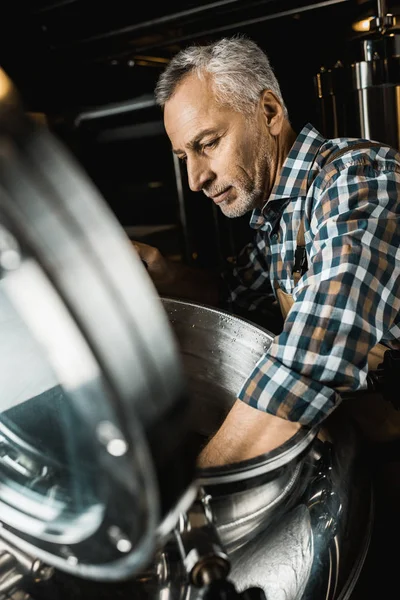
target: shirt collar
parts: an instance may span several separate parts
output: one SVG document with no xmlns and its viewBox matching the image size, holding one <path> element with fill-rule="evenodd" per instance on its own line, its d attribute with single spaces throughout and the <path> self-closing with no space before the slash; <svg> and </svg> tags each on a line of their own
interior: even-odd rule
<svg viewBox="0 0 400 600">
<path fill-rule="evenodd" d="M 276 200 L 288 199 L 292 197 L 304 196 L 307 194 L 309 173 L 319 149 L 326 140 L 309 122 L 302 129 L 295 141 L 284 163 L 279 176 L 267 201 L 262 209 L 255 209 L 251 215 L 250 226 L 256 228 L 260 227 L 264 222 L 263 214 L 267 206 L 272 208 L 271 203 Z"/>
</svg>

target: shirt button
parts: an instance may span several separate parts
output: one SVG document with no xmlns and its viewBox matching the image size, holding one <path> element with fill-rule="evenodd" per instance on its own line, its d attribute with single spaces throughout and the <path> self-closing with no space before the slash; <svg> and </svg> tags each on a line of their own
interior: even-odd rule
<svg viewBox="0 0 400 600">
<path fill-rule="evenodd" d="M 276 241 L 278 238 L 278 234 L 276 233 L 274 233 L 271 237 L 270 239 L 273 241 Z"/>
</svg>

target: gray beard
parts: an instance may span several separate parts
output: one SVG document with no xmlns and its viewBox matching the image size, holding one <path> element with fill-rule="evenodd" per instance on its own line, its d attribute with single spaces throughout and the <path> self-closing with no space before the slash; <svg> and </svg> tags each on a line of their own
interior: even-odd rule
<svg viewBox="0 0 400 600">
<path fill-rule="evenodd" d="M 260 176 L 250 189 L 243 181 L 243 186 L 240 190 L 240 197 L 230 204 L 229 202 L 224 202 L 219 205 L 220 209 L 225 216 L 229 218 L 235 218 L 240 217 L 253 210 L 257 207 L 262 207 L 266 189 L 263 189 L 264 179 L 263 181 Z M 271 158 L 267 147 L 262 139 L 258 140 L 261 145 L 259 157 L 259 168 L 258 173 L 265 171 L 268 175 L 271 171 Z"/>
<path fill-rule="evenodd" d="M 226 217 L 231 218 L 235 218 L 240 217 L 244 215 L 248 212 L 253 210 L 258 204 L 257 200 L 253 194 L 246 193 L 239 199 L 232 203 L 221 203 L 219 207 L 222 212 Z"/>
</svg>

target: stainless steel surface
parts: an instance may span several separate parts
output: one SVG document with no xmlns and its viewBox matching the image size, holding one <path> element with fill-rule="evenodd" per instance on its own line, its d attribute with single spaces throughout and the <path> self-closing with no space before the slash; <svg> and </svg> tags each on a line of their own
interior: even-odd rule
<svg viewBox="0 0 400 600">
<path fill-rule="evenodd" d="M 228 581 L 233 582 L 238 592 L 254 587 L 262 589 L 270 600 L 349 600 L 356 583 L 368 549 L 373 521 L 374 506 L 370 476 L 366 465 L 360 461 L 360 448 L 357 436 L 351 425 L 344 418 L 329 420 L 321 438 L 316 441 L 306 459 L 312 468 L 304 479 L 305 488 L 297 501 L 271 522 L 268 528 L 260 531 L 252 540 L 237 550 L 228 553 L 231 565 Z M 152 569 L 147 572 L 146 589 L 136 592 L 138 598 L 160 600 L 200 600 L 203 593 L 190 584 L 184 573 L 174 546 L 170 544 L 161 551 Z M 154 571 L 163 574 L 163 579 L 158 574 L 159 588 Z"/>
<path fill-rule="evenodd" d="M 313 537 L 309 512 L 304 504 L 295 507 L 283 517 L 279 526 L 271 531 L 260 535 L 251 543 L 231 558 L 232 566 L 230 577 L 240 591 L 252 586 L 257 585 L 268 591 L 269 597 L 275 600 L 286 600 L 294 598 L 301 598 L 310 576 L 313 560 Z"/>
<path fill-rule="evenodd" d="M 357 47 L 354 51 L 355 58 L 349 64 L 337 63 L 330 69 L 322 69 L 315 79 L 320 117 L 320 128 L 325 137 L 361 137 L 386 143 L 400 150 L 400 34 L 395 31 L 384 35 L 375 34 L 357 42 Z"/>
<path fill-rule="evenodd" d="M 386 0 L 377 0 L 377 15 L 379 18 L 383 18 L 387 14 L 386 3 L 387 5 Z"/>
<path fill-rule="evenodd" d="M 244 320 L 219 310 L 195 303 L 166 298 L 162 298 L 162 303 L 165 309 L 179 348 L 184 371 L 187 377 L 190 396 L 194 399 L 196 410 L 196 432 L 206 438 L 215 432 L 232 406 L 243 383 L 260 357 L 265 353 L 274 338 L 270 333 Z"/>
<path fill-rule="evenodd" d="M 36 581 L 43 581 L 48 579 L 52 576 L 54 569 L 43 564 L 34 556 L 27 555 L 11 545 L 0 539 L 0 598 L 11 598 L 15 599 L 19 594 L 19 590 L 22 581 L 25 576 L 30 576 Z"/>
<path fill-rule="evenodd" d="M 260 483 L 258 485 L 254 482 L 250 488 L 243 491 L 227 490 L 218 490 L 221 495 L 213 494 L 213 485 L 207 487 L 211 497 L 210 503 L 212 507 L 218 532 L 224 546 L 230 551 L 236 550 L 255 537 L 259 531 L 268 527 L 276 517 L 296 501 L 302 489 L 303 463 L 294 465 L 290 464 L 284 468 L 282 473 L 278 472 L 272 480 L 264 484 Z"/>
<path fill-rule="evenodd" d="M 231 556 L 232 567 L 231 576 L 239 590 L 254 584 L 261 586 L 269 597 L 279 600 L 295 599 L 310 600 L 321 598 L 345 600 L 349 598 L 357 579 L 368 549 L 373 521 L 373 503 L 371 482 L 367 467 L 360 462 L 357 436 L 349 423 L 336 417 L 326 426 L 330 434 L 330 440 L 318 441 L 314 448 L 314 470 L 301 500 L 269 529 Z"/>
<path fill-rule="evenodd" d="M 206 580 L 212 581 L 213 574 L 219 579 L 226 576 L 229 572 L 230 567 L 229 558 L 221 544 L 210 503 L 210 497 L 200 489 L 198 496 L 183 519 L 179 527 L 175 531 L 175 539 L 180 552 L 181 558 L 188 576 L 190 583 L 201 588 Z"/>
<path fill-rule="evenodd" d="M 360 461 L 360 448 L 357 436 L 351 425 L 344 419 L 329 419 L 324 434 L 329 433 L 328 439 L 317 439 L 307 458 L 312 470 L 304 478 L 305 487 L 302 494 L 293 505 L 284 511 L 250 541 L 237 550 L 229 553 L 231 569 L 228 579 L 234 583 L 236 590 L 240 592 L 252 587 L 261 588 L 269 600 L 349 600 L 356 583 L 368 549 L 372 527 L 374 506 L 371 481 L 367 466 Z M 152 595 L 142 597 L 166 600 L 173 600 L 184 597 L 191 600 L 199 600 L 202 595 L 183 578 L 178 592 L 176 578 L 168 594 L 163 587 L 162 597 L 153 587 Z M 164 562 L 170 563 L 167 549 L 164 553 Z M 178 576 L 179 570 L 175 567 L 170 572 Z"/>
</svg>

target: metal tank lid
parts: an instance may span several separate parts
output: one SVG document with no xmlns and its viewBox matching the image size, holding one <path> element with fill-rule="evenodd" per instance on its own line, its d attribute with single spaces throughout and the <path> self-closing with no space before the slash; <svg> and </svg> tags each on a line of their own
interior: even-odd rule
<svg viewBox="0 0 400 600">
<path fill-rule="evenodd" d="M 7 543 L 73 575 L 100 580 L 118 580 L 138 572 L 153 555 L 161 522 L 172 527 L 181 510 L 191 505 L 195 492 L 193 481 L 195 457 L 189 456 L 185 446 L 189 433 L 190 405 L 177 348 L 165 312 L 144 266 L 133 251 L 130 242 L 94 186 L 57 139 L 26 116 L 11 80 L 0 70 L 0 324 L 1 387 L 0 418 L 0 537 Z M 175 473 L 171 484 L 160 475 L 173 464 Z"/>
</svg>

